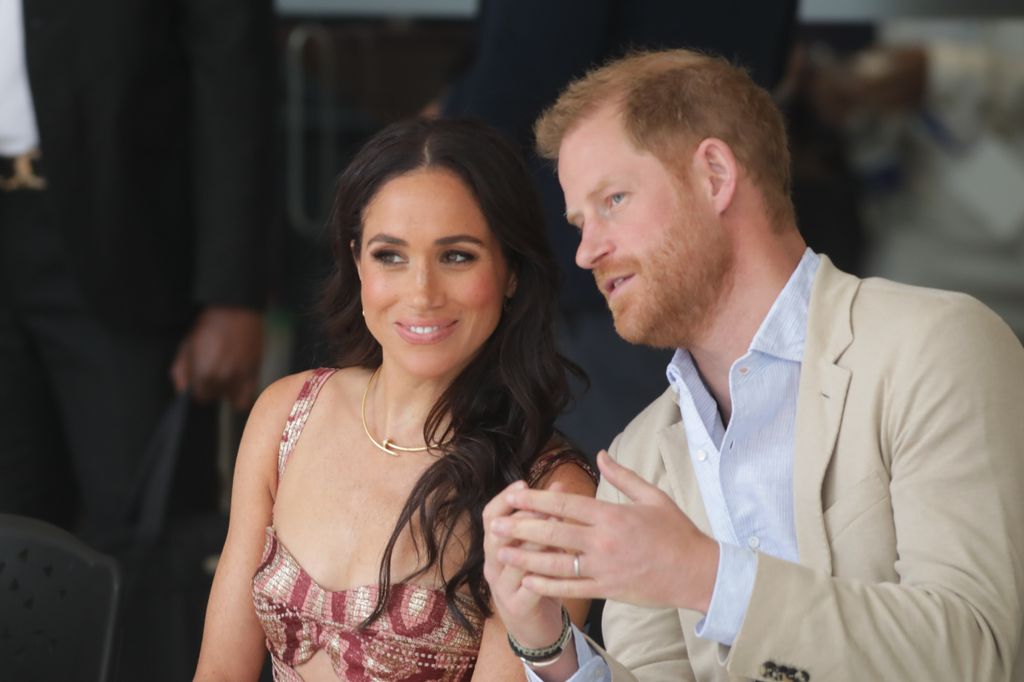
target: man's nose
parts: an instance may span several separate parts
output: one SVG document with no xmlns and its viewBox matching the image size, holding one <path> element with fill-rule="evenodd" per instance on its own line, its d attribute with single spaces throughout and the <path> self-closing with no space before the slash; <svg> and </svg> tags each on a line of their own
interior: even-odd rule
<svg viewBox="0 0 1024 682">
<path fill-rule="evenodd" d="M 580 242 L 576 252 L 576 264 L 583 269 L 592 269 L 613 249 L 606 226 L 598 219 L 587 222 L 581 230 Z"/>
</svg>

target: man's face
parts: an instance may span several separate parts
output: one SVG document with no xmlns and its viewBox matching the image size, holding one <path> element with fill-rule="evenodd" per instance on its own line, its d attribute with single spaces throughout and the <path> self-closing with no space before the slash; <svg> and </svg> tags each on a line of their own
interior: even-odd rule
<svg viewBox="0 0 1024 682">
<path fill-rule="evenodd" d="M 707 330 L 715 305 L 729 285 L 733 259 L 730 243 L 709 201 L 699 190 L 664 166 L 653 154 L 637 150 L 624 132 L 616 109 L 608 106 L 581 122 L 562 140 L 557 169 L 565 196 L 568 220 L 582 232 L 575 262 L 582 268 L 590 269 L 613 315 L 617 332 L 627 341 L 659 347 L 693 347 Z M 689 169 L 689 158 L 682 163 Z"/>
</svg>

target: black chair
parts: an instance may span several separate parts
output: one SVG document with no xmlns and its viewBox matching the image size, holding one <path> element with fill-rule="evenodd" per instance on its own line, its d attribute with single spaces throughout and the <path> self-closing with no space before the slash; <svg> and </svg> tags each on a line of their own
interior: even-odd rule
<svg viewBox="0 0 1024 682">
<path fill-rule="evenodd" d="M 0 514 L 0 677 L 26 682 L 106 682 L 111 679 L 119 597 L 121 589 L 119 568 L 114 560 L 92 549 L 69 533 L 47 523 L 24 517 Z"/>
</svg>

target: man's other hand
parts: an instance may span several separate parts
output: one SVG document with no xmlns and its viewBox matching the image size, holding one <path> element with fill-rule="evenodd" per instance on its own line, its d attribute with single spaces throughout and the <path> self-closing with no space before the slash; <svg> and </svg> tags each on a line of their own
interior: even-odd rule
<svg viewBox="0 0 1024 682">
<path fill-rule="evenodd" d="M 255 395 L 263 347 L 263 317 L 261 313 L 245 308 L 210 306 L 203 310 L 182 342 L 170 370 L 171 379 L 177 391 L 191 389 L 196 400 L 203 403 L 222 398 L 229 400 L 236 409 L 245 409 L 251 405 Z"/>
<path fill-rule="evenodd" d="M 563 598 L 605 598 L 647 607 L 685 608 L 707 613 L 714 587 L 719 559 L 718 542 L 701 532 L 665 492 L 615 462 L 603 450 L 597 457 L 603 479 L 624 494 L 631 504 L 615 504 L 577 495 L 520 488 L 503 492 L 503 512 L 484 522 L 492 537 L 490 550 L 500 564 L 523 572 L 522 587 L 539 595 Z M 529 515 L 513 514 L 510 510 L 533 512 Z"/>
</svg>

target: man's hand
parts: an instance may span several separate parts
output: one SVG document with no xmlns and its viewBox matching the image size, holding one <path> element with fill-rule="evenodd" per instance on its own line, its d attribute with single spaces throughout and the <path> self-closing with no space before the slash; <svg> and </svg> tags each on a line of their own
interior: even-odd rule
<svg viewBox="0 0 1024 682">
<path fill-rule="evenodd" d="M 488 562 L 525 573 L 518 589 L 549 597 L 572 598 L 606 598 L 641 606 L 686 608 L 707 613 L 717 574 L 719 549 L 716 541 L 701 532 L 666 494 L 625 467 L 619 466 L 602 450 L 597 459 L 603 478 L 624 494 L 633 504 L 613 504 L 578 495 L 518 488 L 508 490 L 490 504 L 502 503 L 501 512 L 484 517 L 489 541 Z M 514 606 L 528 602 L 529 597 L 512 592 L 505 597 Z M 510 510 L 534 512 L 531 516 L 512 514 Z M 575 574 L 574 558 L 579 556 L 579 578 Z M 538 551 L 538 546 L 557 549 L 562 552 Z"/>
<path fill-rule="evenodd" d="M 263 315 L 250 309 L 212 306 L 203 310 L 182 342 L 170 370 L 171 379 L 179 392 L 189 388 L 200 403 L 222 398 L 228 399 L 237 410 L 251 406 L 256 391 L 263 344 Z"/>
</svg>

